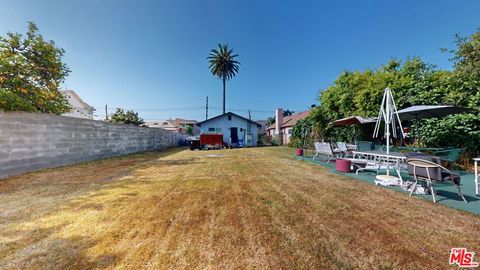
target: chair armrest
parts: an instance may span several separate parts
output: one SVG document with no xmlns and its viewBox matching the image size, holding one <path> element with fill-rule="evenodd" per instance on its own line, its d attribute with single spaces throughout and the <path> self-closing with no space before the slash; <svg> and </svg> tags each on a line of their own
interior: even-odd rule
<svg viewBox="0 0 480 270">
<path fill-rule="evenodd" d="M 451 152 L 464 152 L 465 150 L 465 148 L 456 148 L 454 149 L 449 149 L 436 151 L 435 154 L 440 153 L 447 153 L 447 154 Z"/>
<path fill-rule="evenodd" d="M 453 150 L 438 150 L 440 151 L 435 151 L 434 153 L 435 155 L 440 154 L 447 154 Z"/>
</svg>

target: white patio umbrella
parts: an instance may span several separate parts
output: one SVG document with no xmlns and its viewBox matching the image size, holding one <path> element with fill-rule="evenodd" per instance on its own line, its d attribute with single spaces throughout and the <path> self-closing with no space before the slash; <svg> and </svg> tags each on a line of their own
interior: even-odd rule
<svg viewBox="0 0 480 270">
<path fill-rule="evenodd" d="M 389 165 L 390 145 L 390 136 L 397 137 L 397 124 L 400 129 L 400 134 L 404 139 L 403 129 L 401 123 L 393 97 L 392 92 L 390 88 L 385 88 L 383 97 L 376 124 L 374 131 L 373 137 L 378 137 L 379 132 L 382 119 L 385 123 L 384 137 L 386 140 L 387 150 L 387 175 L 377 175 L 377 180 L 385 180 L 389 181 L 394 180 L 399 180 L 399 178 L 390 175 L 388 163 Z"/>
</svg>

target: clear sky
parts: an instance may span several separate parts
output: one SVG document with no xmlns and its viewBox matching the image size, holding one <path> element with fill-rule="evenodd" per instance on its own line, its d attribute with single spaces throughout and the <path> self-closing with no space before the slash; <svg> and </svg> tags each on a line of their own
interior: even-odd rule
<svg viewBox="0 0 480 270">
<path fill-rule="evenodd" d="M 227 110 L 247 116 L 246 110 L 251 109 L 253 119 L 266 119 L 278 107 L 300 111 L 317 102 L 318 91 L 330 85 L 343 70 L 361 70 L 378 67 L 393 57 L 400 59 L 417 56 L 441 68 L 450 69 L 449 55 L 439 51 L 441 47 L 453 48 L 453 34 L 469 35 L 480 27 L 480 0 L 446 1 L 395 1 L 391 0 L 365 1 L 297 1 L 267 0 L 189 0 L 150 1 L 92 0 L 72 1 L 64 0 L 48 1 L 0 0 L 0 31 L 3 36 L 7 31 L 24 32 L 28 21 L 34 21 L 44 36 L 66 50 L 65 61 L 72 71 L 64 86 L 76 91 L 86 102 L 96 107 L 98 116 L 104 116 L 103 105 L 108 104 L 111 109 L 118 107 L 137 110 L 144 119 L 160 119 L 179 117 L 203 120 L 205 116 L 205 97 L 209 96 L 210 116 L 221 114 L 222 82 L 211 75 L 206 58 L 210 50 L 220 42 L 229 44 L 240 56 L 241 67 L 238 75 L 227 83 Z"/>
</svg>

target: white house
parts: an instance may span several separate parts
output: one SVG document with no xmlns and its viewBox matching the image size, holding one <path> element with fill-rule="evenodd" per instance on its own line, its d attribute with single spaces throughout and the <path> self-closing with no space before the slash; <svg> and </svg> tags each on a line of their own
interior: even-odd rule
<svg viewBox="0 0 480 270">
<path fill-rule="evenodd" d="M 88 119 L 93 119 L 93 111 L 95 111 L 95 109 L 82 100 L 73 90 L 64 90 L 60 92 L 67 98 L 67 99 L 72 108 L 73 109 L 69 112 L 63 114 L 61 115 L 65 116 Z"/>
<path fill-rule="evenodd" d="M 258 131 L 261 125 L 251 120 L 231 112 L 227 112 L 227 113 L 211 118 L 201 122 L 197 123 L 197 125 L 200 129 L 201 134 L 210 134 L 214 133 L 219 134 L 223 134 L 223 139 L 224 143 L 233 145 L 237 145 L 243 141 L 245 146 L 257 146 L 258 136 Z"/>
<path fill-rule="evenodd" d="M 177 128 L 174 123 L 173 124 L 171 120 L 145 120 L 145 123 L 141 124 L 141 126 L 153 128 L 161 128 L 170 131 L 176 132 L 177 130 Z"/>
<path fill-rule="evenodd" d="M 187 133 L 188 127 L 192 127 L 193 135 L 197 135 L 199 132 L 199 128 L 196 126 L 197 122 L 196 120 L 189 120 L 178 118 L 174 119 L 160 120 L 145 120 L 145 123 L 141 124 L 141 126 L 153 128 L 161 128 L 169 131 L 182 133 L 185 134 Z"/>
</svg>

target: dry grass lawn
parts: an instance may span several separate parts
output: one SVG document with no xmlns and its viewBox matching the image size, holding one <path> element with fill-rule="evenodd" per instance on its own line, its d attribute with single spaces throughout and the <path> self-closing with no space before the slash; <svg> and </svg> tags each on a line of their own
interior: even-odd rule
<svg viewBox="0 0 480 270">
<path fill-rule="evenodd" d="M 325 168 L 293 159 L 291 149 L 279 147 L 248 149 L 209 151 L 170 150 L 163 152 L 140 154 L 25 174 L 0 181 L 0 268 L 57 269 L 111 268 L 140 269 L 259 269 L 391 269 L 435 269 L 452 268 L 447 264 L 451 247 L 464 247 L 480 253 L 480 217 L 345 177 L 329 173 Z M 208 157 L 212 154 L 225 155 L 218 157 Z"/>
</svg>

